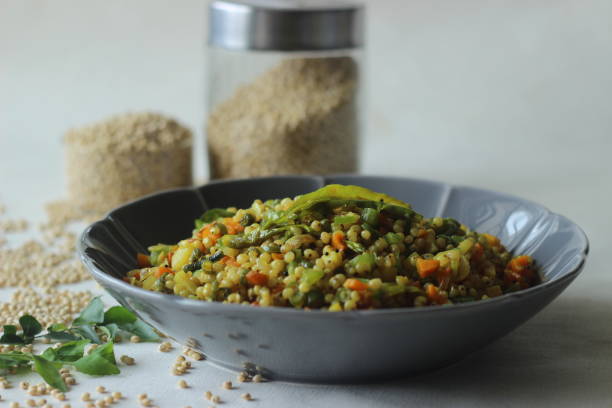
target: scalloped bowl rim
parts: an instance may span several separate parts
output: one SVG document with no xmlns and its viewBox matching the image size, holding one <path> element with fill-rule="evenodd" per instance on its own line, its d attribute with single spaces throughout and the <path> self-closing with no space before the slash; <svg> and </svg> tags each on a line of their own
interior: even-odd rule
<svg viewBox="0 0 612 408">
<path fill-rule="evenodd" d="M 156 192 L 126 203 L 110 211 L 101 219 L 87 226 L 81 234 L 77 244 L 77 250 L 82 261 L 96 280 L 101 280 L 113 286 L 118 286 L 121 290 L 131 292 L 140 297 L 146 297 L 153 301 L 160 301 L 171 302 L 184 307 L 197 308 L 209 311 L 226 311 L 267 314 L 272 313 L 293 314 L 297 316 L 326 316 L 326 318 L 339 318 L 351 316 L 370 317 L 403 314 L 414 314 L 446 312 L 471 309 L 499 303 L 518 301 L 521 297 L 529 296 L 547 288 L 561 285 L 567 280 L 572 280 L 583 270 L 589 250 L 589 241 L 582 228 L 565 216 L 553 212 L 541 204 L 510 194 L 476 187 L 460 185 L 425 179 L 395 176 L 333 174 L 328 176 L 374 177 L 432 183 L 453 188 L 465 188 L 487 193 L 494 193 L 504 198 L 515 199 L 534 205 L 543 210 L 546 215 L 559 217 L 576 227 L 583 241 L 580 256 L 580 261 L 573 269 L 562 276 L 553 278 L 542 282 L 536 286 L 488 299 L 449 305 L 431 305 L 423 307 L 388 308 L 332 312 L 322 309 L 314 309 L 308 310 L 277 306 L 261 307 L 255 307 L 250 305 L 230 304 L 214 301 L 195 300 L 175 295 L 151 291 L 140 288 L 114 277 L 98 268 L 84 250 L 89 246 L 85 242 L 90 230 L 98 223 L 107 220 L 113 221 L 112 213 L 119 209 L 169 193 L 191 191 L 198 193 L 198 189 L 208 185 L 277 178 L 278 176 L 224 180 L 213 180 L 205 184 L 191 187 L 175 188 Z M 314 178 L 319 176 L 302 176 Z"/>
</svg>

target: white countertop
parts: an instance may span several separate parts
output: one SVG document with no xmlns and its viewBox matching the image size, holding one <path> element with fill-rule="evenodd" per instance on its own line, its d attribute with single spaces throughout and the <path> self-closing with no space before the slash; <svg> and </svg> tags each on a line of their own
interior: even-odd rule
<svg viewBox="0 0 612 408">
<path fill-rule="evenodd" d="M 186 377 L 171 376 L 168 369 L 175 354 L 158 353 L 155 345 L 118 345 L 117 353 L 134 355 L 139 364 L 125 368 L 120 376 L 96 378 L 79 375 L 79 384 L 69 396 L 74 408 L 81 393 L 101 384 L 131 396 L 117 406 L 136 406 L 134 395 L 147 391 L 160 407 L 206 406 L 202 394 L 207 389 L 220 394 L 226 407 L 265 407 L 304 406 L 331 407 L 411 406 L 476 407 L 503 406 L 612 407 L 612 277 L 607 256 L 611 244 L 612 164 L 612 76 L 612 3 L 597 0 L 517 3 L 469 0 L 464 2 L 369 1 L 368 60 L 368 135 L 363 144 L 363 172 L 423 177 L 505 191 L 539 202 L 579 223 L 591 241 L 591 252 L 583 273 L 556 301 L 519 329 L 484 350 L 445 370 L 416 378 L 357 386 L 298 385 L 281 383 L 245 384 L 235 391 L 220 390 L 220 384 L 234 375 L 200 362 Z M 174 115 L 196 130 L 200 143 L 204 94 L 203 1 L 186 0 L 179 3 L 141 0 L 104 2 L 4 0 L 0 6 L 0 202 L 8 205 L 8 216 L 42 220 L 42 203 L 63 196 L 61 134 L 69 127 L 129 109 L 155 109 Z M 21 389 L 0 390 L 3 400 L 26 400 Z M 193 388 L 178 391 L 176 382 L 185 377 Z M 205 164 L 198 149 L 197 173 L 203 177 Z M 238 395 L 248 390 L 257 400 L 245 403 Z M 92 282 L 79 285 L 100 293 Z M 0 299 L 5 300 L 11 290 L 2 289 Z"/>
</svg>

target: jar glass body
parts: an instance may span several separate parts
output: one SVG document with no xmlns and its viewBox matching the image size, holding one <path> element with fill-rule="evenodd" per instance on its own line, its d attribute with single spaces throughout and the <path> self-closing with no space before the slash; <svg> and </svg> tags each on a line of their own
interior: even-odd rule
<svg viewBox="0 0 612 408">
<path fill-rule="evenodd" d="M 210 178 L 237 178 L 291 174 L 322 174 L 354 172 L 358 170 L 361 128 L 363 51 L 359 49 L 299 52 L 259 51 L 239 51 L 208 47 L 208 87 L 206 133 Z"/>
</svg>

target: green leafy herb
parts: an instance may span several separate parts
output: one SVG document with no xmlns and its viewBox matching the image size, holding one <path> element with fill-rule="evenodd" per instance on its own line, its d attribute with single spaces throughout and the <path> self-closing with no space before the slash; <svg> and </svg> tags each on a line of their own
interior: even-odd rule
<svg viewBox="0 0 612 408">
<path fill-rule="evenodd" d="M 115 323 L 113 324 L 121 324 L 132 323 L 136 321 L 137 317 L 131 312 L 127 309 L 123 307 L 119 306 L 113 306 L 106 311 L 103 316 L 103 320 L 104 324 Z"/>
<path fill-rule="evenodd" d="M 41 356 L 36 355 L 32 355 L 33 360 L 34 364 L 34 369 L 47 383 L 53 387 L 65 392 L 67 391 L 67 387 L 62 378 L 60 374 L 57 366 L 52 362 Z"/>
<path fill-rule="evenodd" d="M 120 372 L 117 366 L 113 349 L 113 343 L 110 342 L 98 347 L 88 354 L 88 355 L 81 358 L 74 363 L 74 367 L 80 372 L 91 375 L 110 375 L 119 374 Z"/>
<path fill-rule="evenodd" d="M 24 315 L 19 318 L 20 327 L 22 327 L 23 335 L 24 339 L 32 339 L 43 330 L 42 326 L 33 316 L 29 315 Z"/>
<path fill-rule="evenodd" d="M 3 325 L 3 334 L 0 338 L 0 343 L 9 344 L 23 344 L 26 342 L 22 336 L 17 335 L 17 327 L 13 325 Z"/>
<path fill-rule="evenodd" d="M 104 307 L 100 297 L 96 297 L 91 300 L 89 304 L 73 322 L 72 325 L 75 326 L 81 326 L 90 324 L 103 323 L 104 321 Z"/>
<path fill-rule="evenodd" d="M 348 240 L 346 241 L 345 241 L 348 248 L 357 253 L 361 253 L 365 252 L 365 247 L 361 244 L 360 243 Z"/>
<path fill-rule="evenodd" d="M 160 338 L 158 334 L 154 331 L 152 327 L 143 322 L 143 321 L 139 319 L 134 322 L 118 325 L 120 329 L 134 335 L 137 335 L 143 341 L 159 341 Z"/>
<path fill-rule="evenodd" d="M 111 375 L 119 373 L 113 349 L 113 341 L 120 332 L 139 336 L 143 341 L 159 341 L 159 336 L 154 330 L 126 308 L 114 305 L 105 312 L 102 301 L 96 296 L 73 322 L 70 326 L 62 324 L 53 324 L 43 333 L 43 327 L 33 316 L 25 315 L 20 317 L 21 332 L 16 325 L 4 325 L 0 343 L 11 344 L 30 344 L 37 338 L 45 338 L 64 343 L 59 347 L 49 347 L 39 355 L 18 352 L 0 353 L 0 369 L 5 370 L 28 369 L 33 368 L 47 383 L 56 388 L 65 391 L 66 386 L 58 371 L 64 364 L 73 365 L 78 371 L 93 375 Z M 101 345 L 85 356 L 85 347 L 92 342 Z M 101 335 L 109 341 L 103 344 L 100 338 Z"/>
</svg>

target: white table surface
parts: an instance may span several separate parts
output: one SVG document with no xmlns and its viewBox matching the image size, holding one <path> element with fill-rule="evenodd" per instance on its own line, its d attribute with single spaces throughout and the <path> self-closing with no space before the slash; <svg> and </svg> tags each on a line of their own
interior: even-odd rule
<svg viewBox="0 0 612 408">
<path fill-rule="evenodd" d="M 612 2 L 575 0 L 526 2 L 470 0 L 463 2 L 369 1 L 368 60 L 368 134 L 363 143 L 363 172 L 423 177 L 505 191 L 537 201 L 579 223 L 591 241 L 591 251 L 584 273 L 551 305 L 519 329 L 484 350 L 445 370 L 416 378 L 358 386 L 299 385 L 282 383 L 246 384 L 235 391 L 220 390 L 220 383 L 234 375 L 200 362 L 185 378 L 193 388 L 179 391 L 168 369 L 175 354 L 157 353 L 155 345 L 117 345 L 117 353 L 135 355 L 138 365 L 124 368 L 120 376 L 91 379 L 83 374 L 70 398 L 75 407 L 80 393 L 101 384 L 130 396 L 118 406 L 135 406 L 134 395 L 147 391 L 160 407 L 206 406 L 201 394 L 207 389 L 220 394 L 226 407 L 273 407 L 296 406 L 339 407 L 403 406 L 478 407 L 503 406 L 612 407 L 612 274 L 609 267 L 612 191 L 612 102 Z M 43 220 L 42 203 L 64 195 L 60 136 L 67 128 L 129 109 L 153 109 L 171 113 L 196 130 L 200 145 L 204 90 L 203 1 L 191 0 L 178 2 L 135 0 L 106 2 L 3 0 L 0 4 L 0 202 L 9 206 L 8 216 Z M 20 389 L 0 390 L 3 400 L 25 400 Z M 205 163 L 198 149 L 196 173 L 205 178 Z M 257 400 L 244 402 L 238 394 L 249 391 Z M 8 298 L 11 289 L 0 290 L 0 301 Z M 79 285 L 100 293 L 92 282 Z"/>
</svg>

